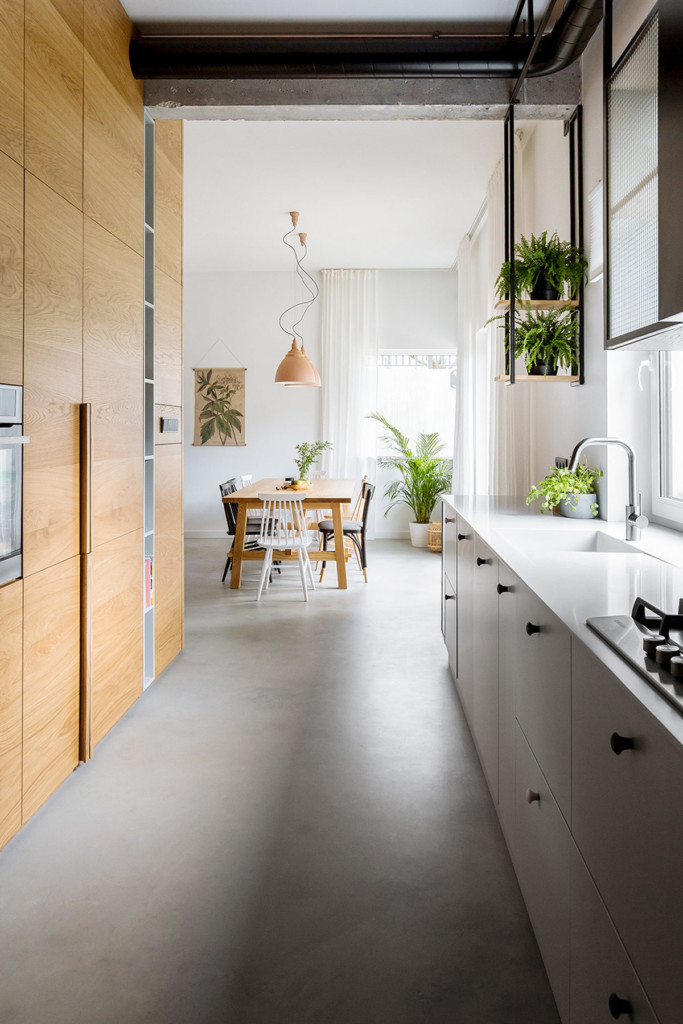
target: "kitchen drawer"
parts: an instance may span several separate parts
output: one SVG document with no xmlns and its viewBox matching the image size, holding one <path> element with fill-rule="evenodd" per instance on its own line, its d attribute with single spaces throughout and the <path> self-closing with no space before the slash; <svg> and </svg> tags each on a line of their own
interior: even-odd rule
<svg viewBox="0 0 683 1024">
<path fill-rule="evenodd" d="M 631 1024 L 657 1024 L 657 1020 L 612 922 L 576 847 L 572 843 L 571 854 L 571 961 L 570 1016 L 571 1024 L 602 1024 L 620 1017 Z"/>
<path fill-rule="evenodd" d="M 457 606 L 455 589 L 448 575 L 444 573 L 443 578 L 443 624 L 444 640 L 447 648 L 449 665 L 452 677 L 456 677 L 456 645 L 457 641 L 456 632 Z"/>
<path fill-rule="evenodd" d="M 442 504 L 442 559 L 443 571 L 454 583 L 456 580 L 456 565 L 457 529 L 456 514 L 453 508 L 445 500 Z"/>
<path fill-rule="evenodd" d="M 519 727 L 516 728 L 515 790 L 513 859 L 521 889 L 562 1021 L 569 1021 L 570 904 L 569 882 L 570 876 L 570 833 L 538 764 Z"/>
<path fill-rule="evenodd" d="M 475 537 L 474 547 L 473 590 L 473 705 L 472 730 L 479 755 L 493 800 L 498 803 L 498 744 L 499 740 L 498 675 L 498 559 L 479 537 Z"/>
<path fill-rule="evenodd" d="M 571 809 L 571 653 L 569 632 L 538 598 L 525 587 L 520 587 L 510 645 L 511 671 L 514 678 L 516 716 L 565 818 L 569 822 Z"/>
<path fill-rule="evenodd" d="M 683 848 L 683 750 L 613 675 L 604 668 L 578 641 L 574 643 L 573 659 L 572 703 L 573 759 L 572 820 L 575 840 L 661 1023 L 678 1024 L 683 1018 L 683 887 L 681 883 Z M 633 741 L 634 747 L 616 754 L 612 748 L 615 734 Z"/>
</svg>

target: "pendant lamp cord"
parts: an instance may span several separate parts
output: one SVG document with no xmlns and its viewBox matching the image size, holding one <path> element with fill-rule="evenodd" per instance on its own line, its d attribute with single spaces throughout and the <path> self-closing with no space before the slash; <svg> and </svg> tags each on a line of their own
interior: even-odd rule
<svg viewBox="0 0 683 1024">
<path fill-rule="evenodd" d="M 283 243 L 292 250 L 296 263 L 296 273 L 309 294 L 311 298 L 295 303 L 283 311 L 278 320 L 279 326 L 288 337 L 293 334 L 303 343 L 303 336 L 297 329 L 301 324 L 308 310 L 319 295 L 319 289 L 315 280 L 301 265 L 307 254 L 307 245 L 303 245 L 304 253 L 300 260 L 294 245 L 289 240 L 289 236 L 297 230 L 294 224 L 291 229 L 285 233 L 282 239 Z M 292 325 L 291 330 L 287 330 L 282 321 L 289 312 L 304 307 L 302 314 Z"/>
</svg>

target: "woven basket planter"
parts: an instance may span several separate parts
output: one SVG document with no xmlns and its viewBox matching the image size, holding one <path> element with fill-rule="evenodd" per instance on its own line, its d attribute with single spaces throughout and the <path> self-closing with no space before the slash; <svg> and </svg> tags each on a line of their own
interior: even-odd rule
<svg viewBox="0 0 683 1024">
<path fill-rule="evenodd" d="M 442 522 L 434 522 L 430 524 L 428 532 L 428 549 L 435 552 L 441 552 L 442 548 Z"/>
</svg>

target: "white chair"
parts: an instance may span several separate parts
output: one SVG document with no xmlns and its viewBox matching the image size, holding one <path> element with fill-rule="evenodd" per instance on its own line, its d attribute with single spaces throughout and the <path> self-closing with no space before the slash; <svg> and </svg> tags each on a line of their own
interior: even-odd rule
<svg viewBox="0 0 683 1024">
<path fill-rule="evenodd" d="M 258 509 L 247 509 L 247 519 L 253 521 L 257 522 L 261 520 L 263 515 L 263 511 Z M 240 487 L 245 488 L 251 485 L 253 481 L 253 474 L 243 475 L 240 478 Z"/>
<path fill-rule="evenodd" d="M 257 601 L 259 601 L 265 584 L 267 590 L 274 550 L 296 550 L 304 595 L 304 599 L 308 601 L 307 576 L 314 591 L 315 585 L 311 565 L 307 550 L 312 542 L 307 530 L 305 516 L 301 497 L 278 494 L 261 493 L 257 496 L 263 502 L 262 527 L 258 540 L 258 545 L 266 550 L 258 590 Z"/>
</svg>

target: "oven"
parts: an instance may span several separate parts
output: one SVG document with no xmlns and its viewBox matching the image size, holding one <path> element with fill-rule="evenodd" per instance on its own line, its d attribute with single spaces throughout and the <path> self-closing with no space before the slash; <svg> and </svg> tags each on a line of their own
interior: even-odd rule
<svg viewBox="0 0 683 1024">
<path fill-rule="evenodd" d="M 22 434 L 22 387 L 0 384 L 0 585 L 22 576 L 22 477 L 23 445 L 30 440 Z"/>
</svg>

